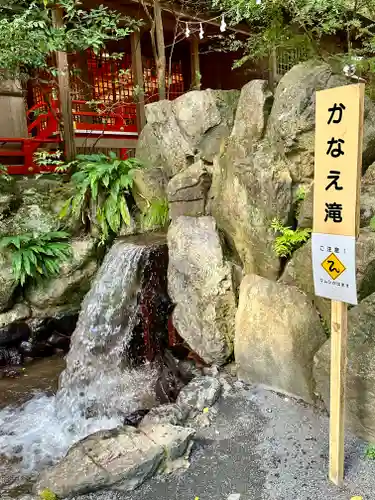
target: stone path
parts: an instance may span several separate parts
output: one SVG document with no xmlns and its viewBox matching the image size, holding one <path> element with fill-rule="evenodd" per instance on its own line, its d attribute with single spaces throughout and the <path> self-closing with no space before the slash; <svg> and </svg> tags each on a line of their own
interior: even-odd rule
<svg viewBox="0 0 375 500">
<path fill-rule="evenodd" d="M 237 387 L 217 404 L 210 412 L 212 421 L 210 427 L 201 429 L 192 452 L 190 468 L 183 472 L 155 478 L 131 494 L 106 492 L 82 496 L 73 500 L 194 500 L 196 496 L 201 500 L 350 500 L 353 495 L 361 495 L 364 500 L 375 499 L 375 462 L 364 458 L 366 444 L 348 435 L 346 446 L 346 475 L 345 486 L 340 490 L 327 481 L 328 459 L 328 419 L 326 415 L 303 404 L 263 389 L 240 387 L 237 382 Z"/>
</svg>

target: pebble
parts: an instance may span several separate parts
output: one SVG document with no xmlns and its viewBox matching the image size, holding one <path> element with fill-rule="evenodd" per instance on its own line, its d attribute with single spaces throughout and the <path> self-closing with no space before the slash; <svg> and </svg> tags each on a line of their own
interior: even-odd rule
<svg viewBox="0 0 375 500">
<path fill-rule="evenodd" d="M 240 500 L 241 495 L 237 493 L 233 493 L 228 496 L 227 500 Z"/>
</svg>

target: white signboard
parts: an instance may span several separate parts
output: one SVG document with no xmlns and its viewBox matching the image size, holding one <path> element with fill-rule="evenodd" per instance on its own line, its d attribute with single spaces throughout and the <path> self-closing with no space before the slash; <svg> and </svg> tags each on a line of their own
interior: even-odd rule
<svg viewBox="0 0 375 500">
<path fill-rule="evenodd" d="M 357 304 L 355 245 L 356 241 L 354 236 L 347 236 L 316 233 L 312 233 L 312 242 L 313 267 L 315 295 L 351 304 Z"/>
</svg>

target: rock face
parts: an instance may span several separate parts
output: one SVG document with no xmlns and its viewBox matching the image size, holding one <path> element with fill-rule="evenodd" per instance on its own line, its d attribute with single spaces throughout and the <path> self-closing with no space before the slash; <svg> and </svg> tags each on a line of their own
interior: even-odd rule
<svg viewBox="0 0 375 500">
<path fill-rule="evenodd" d="M 194 379 L 181 390 L 177 400 L 180 405 L 184 405 L 196 410 L 202 410 L 206 407 L 211 406 L 217 401 L 220 395 L 221 387 L 220 382 L 216 377 L 204 376 L 202 377 L 198 377 Z"/>
<path fill-rule="evenodd" d="M 268 144 L 259 142 L 265 132 L 269 112 L 270 94 L 264 81 L 253 80 L 242 89 L 233 131 L 214 169 L 211 193 L 211 212 L 217 221 L 219 227 L 224 233 L 235 254 L 238 255 L 246 272 L 259 274 L 273 279 L 277 278 L 280 268 L 279 260 L 272 250 L 274 236 L 270 228 L 270 222 L 275 216 L 286 222 L 290 212 L 292 201 L 292 183 L 287 164 L 282 157 L 268 148 Z"/>
<path fill-rule="evenodd" d="M 142 197 L 150 200 L 150 196 L 164 197 L 167 181 L 200 159 L 212 163 L 214 157 L 219 151 L 223 140 L 228 137 L 232 129 L 235 111 L 239 95 L 239 91 L 220 91 L 207 90 L 189 92 L 173 101 L 162 101 L 146 105 L 146 113 L 147 123 L 140 135 L 137 147 L 136 155 L 148 168 L 138 174 L 135 181 L 139 197 L 136 198 L 137 203 L 142 209 Z"/>
<path fill-rule="evenodd" d="M 169 183 L 167 191 L 171 218 L 174 219 L 181 215 L 192 216 L 199 216 L 206 215 L 206 208 L 208 193 L 211 183 L 211 178 L 202 160 L 199 161 L 173 177 Z"/>
<path fill-rule="evenodd" d="M 154 474 L 164 464 L 170 460 L 175 460 L 183 455 L 194 433 L 192 429 L 159 424 L 152 426 L 143 426 L 141 431 L 132 427 L 109 431 L 101 431 L 86 438 L 72 447 L 64 459 L 55 466 L 41 474 L 35 486 L 35 492 L 39 493 L 44 489 L 50 489 L 60 498 L 83 494 L 88 492 L 106 489 L 124 492 L 133 490 Z"/>
<path fill-rule="evenodd" d="M 375 351 L 375 318 L 374 314 L 375 302 L 375 294 L 372 294 L 348 312 L 348 357 L 346 391 L 346 420 L 349 426 L 358 436 L 375 443 L 375 399 L 374 395 L 375 373 L 374 365 Z M 329 398 L 330 348 L 330 341 L 328 340 L 315 356 L 314 376 L 316 383 L 317 392 L 322 396 L 327 408 L 329 408 Z"/>
<path fill-rule="evenodd" d="M 0 252 L 0 313 L 7 309 L 11 305 L 14 292 L 16 288 L 16 284 L 14 278 L 11 267 L 11 263 L 10 260 L 6 254 Z"/>
<path fill-rule="evenodd" d="M 216 228 L 215 220 L 211 217 L 205 217 L 195 218 L 182 216 L 172 222 L 168 232 L 169 259 L 168 276 L 168 289 L 172 300 L 176 305 L 173 315 L 173 322 L 179 334 L 200 357 L 208 363 L 223 364 L 232 351 L 232 346 L 234 331 L 234 322 L 236 306 L 235 295 L 232 280 L 232 272 L 230 264 L 224 260 L 223 252 Z"/>
<path fill-rule="evenodd" d="M 247 382 L 262 384 L 303 399 L 308 402 L 314 402 L 314 386 L 312 374 L 314 355 L 323 344 L 326 338 L 317 313 L 305 295 L 295 288 L 286 286 L 255 275 L 246 275 L 241 284 L 239 303 L 236 318 L 235 356 L 239 378 Z"/>
</svg>

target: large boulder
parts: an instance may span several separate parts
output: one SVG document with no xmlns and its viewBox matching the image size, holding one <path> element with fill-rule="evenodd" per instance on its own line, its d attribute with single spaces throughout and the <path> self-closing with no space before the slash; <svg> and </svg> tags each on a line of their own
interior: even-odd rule
<svg viewBox="0 0 375 500">
<path fill-rule="evenodd" d="M 206 215 L 206 209 L 208 193 L 211 183 L 211 178 L 202 160 L 200 160 L 182 172 L 173 177 L 169 182 L 167 190 L 170 214 L 171 218 L 174 219 L 181 215 L 192 216 L 199 216 Z"/>
<path fill-rule="evenodd" d="M 375 370 L 374 366 L 375 352 L 375 294 L 372 294 L 348 312 L 348 358 L 346 382 L 346 421 L 348 425 L 359 437 L 375 443 L 375 397 L 374 393 L 375 379 Z M 327 408 L 329 408 L 330 386 L 330 341 L 328 340 L 315 356 L 314 376 L 316 383 L 317 392 L 322 396 Z"/>
<path fill-rule="evenodd" d="M 90 288 L 91 281 L 97 270 L 98 264 L 95 251 L 96 247 L 95 240 L 90 237 L 72 238 L 72 248 L 73 256 L 71 260 L 62 264 L 59 275 L 40 283 L 36 283 L 26 290 L 26 299 L 32 308 L 33 316 L 38 316 L 47 317 L 52 316 L 59 311 L 74 311 L 79 310 L 81 302 L 84 296 Z"/>
<path fill-rule="evenodd" d="M 187 139 L 183 136 L 175 117 L 173 110 L 172 102 L 168 101 L 160 101 L 146 106 L 146 115 L 147 123 L 141 133 L 137 144 L 136 155 L 148 168 L 153 167 L 158 167 L 163 169 L 168 178 L 169 178 L 188 166 L 189 160 L 194 157 L 194 151 Z"/>
<path fill-rule="evenodd" d="M 375 162 L 368 167 L 368 168 L 361 181 L 360 209 L 360 221 L 361 227 L 365 227 L 370 225 L 371 220 L 375 214 Z"/>
<path fill-rule="evenodd" d="M 301 248 L 295 251 L 292 257 L 288 263 L 280 280 L 281 283 L 296 287 L 306 294 L 315 305 L 325 322 L 327 329 L 330 324 L 331 305 L 329 300 L 319 297 L 315 295 L 312 266 L 312 262 L 311 239 Z"/>
<path fill-rule="evenodd" d="M 273 98 L 272 92 L 268 89 L 268 83 L 264 80 L 252 80 L 242 88 L 238 104 L 233 128 L 231 134 L 238 142 L 243 142 L 247 150 L 251 150 L 253 146 L 262 138 L 270 111 L 272 106 Z"/>
<path fill-rule="evenodd" d="M 235 138 L 230 138 L 226 150 L 218 160 L 218 168 L 214 170 L 211 192 L 212 199 L 210 209 L 218 224 L 235 254 L 239 256 L 246 273 L 252 273 L 261 275 L 274 280 L 279 276 L 280 268 L 280 262 L 273 249 L 274 233 L 270 227 L 272 219 L 276 217 L 286 223 L 292 206 L 292 182 L 285 162 L 269 150 L 259 147 L 255 154 L 249 156 L 247 148 L 236 142 Z"/>
<path fill-rule="evenodd" d="M 137 205 L 144 213 L 148 207 L 150 202 L 166 198 L 166 189 L 168 182 L 168 177 L 161 167 L 151 167 L 149 168 L 144 168 L 136 170 L 134 174 L 134 188 L 132 192 L 134 196 Z"/>
<path fill-rule="evenodd" d="M 179 334 L 200 357 L 208 363 L 223 364 L 232 352 L 236 304 L 231 265 L 225 261 L 214 218 L 206 216 L 197 218 L 181 216 L 172 222 L 168 232 L 169 263 L 168 270 L 168 289 L 172 300 L 176 305 L 173 314 L 173 322 Z"/>
<path fill-rule="evenodd" d="M 218 91 L 206 90 L 204 91 L 192 91 L 185 94 L 173 101 L 160 101 L 146 106 L 146 115 L 147 123 L 140 135 L 137 147 L 136 156 L 149 168 L 161 168 L 169 179 L 192 164 L 195 159 L 201 158 L 212 163 L 214 156 L 219 152 L 222 141 L 229 135 L 233 125 L 234 115 L 238 99 L 238 91 Z"/>
<path fill-rule="evenodd" d="M 35 486 L 35 492 L 39 494 L 45 489 L 49 489 L 59 498 L 64 498 L 104 489 L 122 492 L 128 492 L 133 490 L 154 474 L 169 461 L 176 460 L 184 454 L 190 441 L 194 434 L 194 430 L 166 424 L 145 425 L 139 430 L 129 426 L 124 428 L 98 432 L 84 439 L 72 447 L 66 456 L 55 466 L 42 472 Z"/>
<path fill-rule="evenodd" d="M 246 382 L 263 384 L 272 388 L 302 399 L 310 403 L 314 401 L 313 360 L 315 354 L 325 341 L 326 337 L 318 315 L 310 300 L 296 288 L 280 284 L 255 275 L 246 275 L 241 284 L 239 302 L 236 318 L 235 355 L 238 377 Z"/>
</svg>

